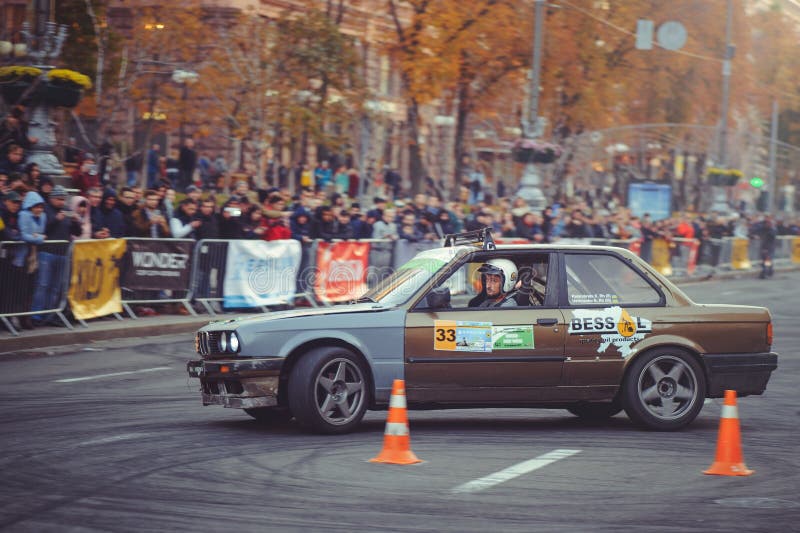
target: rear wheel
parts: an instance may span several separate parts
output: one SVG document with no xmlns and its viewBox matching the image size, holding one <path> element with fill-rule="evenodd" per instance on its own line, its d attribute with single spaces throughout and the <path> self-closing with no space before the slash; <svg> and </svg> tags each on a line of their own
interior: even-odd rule
<svg viewBox="0 0 800 533">
<path fill-rule="evenodd" d="M 567 408 L 569 412 L 583 419 L 590 420 L 603 420 L 612 417 L 621 411 L 622 407 L 617 400 L 612 402 L 589 402 L 576 404 Z"/>
<path fill-rule="evenodd" d="M 337 347 L 321 347 L 313 350 L 302 356 L 291 372 L 288 389 L 289 408 L 299 423 L 321 433 L 347 433 L 358 425 L 365 414 L 368 403 L 368 389 L 367 374 L 360 360 L 349 350 Z"/>
<path fill-rule="evenodd" d="M 690 355 L 682 350 L 673 348 L 659 348 L 644 354 L 635 360 L 625 378 L 622 395 L 623 406 L 627 414 L 635 423 L 653 430 L 666 431 L 679 429 L 686 426 L 694 420 L 702 408 L 706 392 L 706 386 L 703 372 L 696 360 Z"/>
</svg>

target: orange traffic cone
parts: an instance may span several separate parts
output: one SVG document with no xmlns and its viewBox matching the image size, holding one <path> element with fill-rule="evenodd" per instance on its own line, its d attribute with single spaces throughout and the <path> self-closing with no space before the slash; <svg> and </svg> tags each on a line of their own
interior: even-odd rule
<svg viewBox="0 0 800 533">
<path fill-rule="evenodd" d="M 378 456 L 369 461 L 373 462 L 408 465 L 421 462 L 410 449 L 410 439 L 407 415 L 404 381 L 396 378 L 393 384 L 385 432 L 383 449 Z"/>
<path fill-rule="evenodd" d="M 749 470 L 744 463 L 741 447 L 740 430 L 736 400 L 736 392 L 732 390 L 726 390 L 722 409 L 718 440 L 715 460 L 709 469 L 702 473 L 707 474 L 734 476 L 746 476 L 752 474 L 754 470 Z"/>
</svg>

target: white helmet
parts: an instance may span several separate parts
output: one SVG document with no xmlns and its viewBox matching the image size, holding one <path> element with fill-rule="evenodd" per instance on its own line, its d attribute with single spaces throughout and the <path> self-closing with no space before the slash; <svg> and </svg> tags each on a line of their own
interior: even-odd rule
<svg viewBox="0 0 800 533">
<path fill-rule="evenodd" d="M 513 289 L 518 279 L 518 271 L 516 265 L 511 261 L 507 259 L 491 259 L 484 263 L 477 271 L 483 274 L 501 275 L 502 293 L 508 293 Z M 485 288 L 485 280 L 482 280 L 484 284 Z"/>
</svg>

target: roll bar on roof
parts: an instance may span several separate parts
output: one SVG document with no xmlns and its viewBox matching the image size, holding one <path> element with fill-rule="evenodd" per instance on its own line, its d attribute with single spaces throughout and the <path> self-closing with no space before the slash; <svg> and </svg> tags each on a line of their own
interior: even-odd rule
<svg viewBox="0 0 800 533">
<path fill-rule="evenodd" d="M 493 228 L 487 227 L 478 230 L 453 234 L 446 234 L 444 240 L 444 247 L 450 247 L 463 244 L 476 245 L 481 245 L 483 250 L 496 250 L 496 245 L 491 234 Z"/>
</svg>

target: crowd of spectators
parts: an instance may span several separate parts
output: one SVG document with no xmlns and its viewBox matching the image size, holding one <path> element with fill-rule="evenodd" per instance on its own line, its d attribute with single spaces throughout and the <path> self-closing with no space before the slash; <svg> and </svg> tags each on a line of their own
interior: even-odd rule
<svg viewBox="0 0 800 533">
<path fill-rule="evenodd" d="M 681 213 L 670 218 L 654 222 L 649 215 L 638 217 L 622 206 L 595 206 L 581 199 L 557 201 L 537 213 L 520 198 L 470 194 L 460 195 L 458 200 L 448 200 L 429 179 L 426 194 L 405 195 L 388 173 L 383 187 L 363 205 L 357 200 L 353 172 L 342 167 L 334 170 L 324 161 L 313 170 L 304 164 L 298 178 L 299 192 L 292 194 L 287 187 L 257 189 L 251 180 L 239 180 L 223 195 L 215 180 L 193 180 L 178 192 L 167 171 L 148 177 L 151 187 L 143 189 L 127 170 L 125 183 L 113 184 L 99 171 L 94 155 L 82 152 L 72 178 L 72 187 L 68 189 L 41 175 L 35 163 L 26 164 L 23 146 L 12 142 L 0 158 L 0 240 L 39 244 L 45 241 L 132 237 L 210 239 L 295 239 L 307 245 L 316 239 L 383 239 L 415 242 L 440 240 L 446 234 L 492 227 L 495 236 L 547 243 L 567 238 L 586 239 L 642 240 L 642 255 L 648 260 L 649 244 L 654 238 L 708 240 L 728 236 L 799 235 L 800 227 L 797 220 L 775 221 L 762 215 L 734 215 Z M 0 267 L 2 283 L 18 283 L 31 288 L 33 309 L 46 309 L 49 302 L 42 294 L 53 290 L 54 283 L 47 279 L 57 264 L 51 257 L 38 261 L 38 276 L 21 256 Z M 23 327 L 32 327 L 35 322 L 27 318 L 20 321 Z"/>
</svg>

